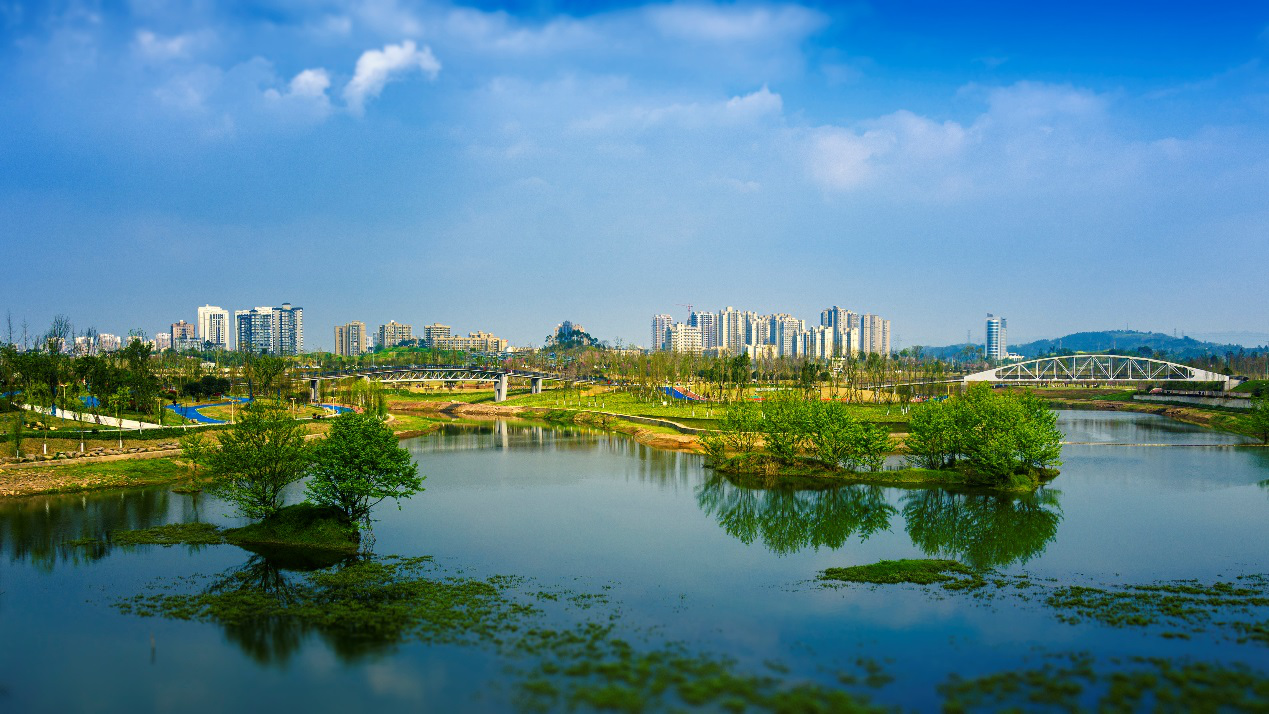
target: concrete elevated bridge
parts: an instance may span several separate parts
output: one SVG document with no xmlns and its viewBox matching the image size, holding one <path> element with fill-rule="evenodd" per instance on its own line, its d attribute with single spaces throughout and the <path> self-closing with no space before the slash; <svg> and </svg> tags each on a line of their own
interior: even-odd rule
<svg viewBox="0 0 1269 714">
<path fill-rule="evenodd" d="M 1025 384 L 1068 383 L 1154 382 L 1213 382 L 1222 384 L 1225 390 L 1236 386 L 1236 380 L 1226 375 L 1166 361 L 1142 357 L 1115 355 L 1075 355 L 1069 356 L 1039 358 L 1000 366 L 963 377 L 964 382 L 1020 383 Z"/>
<path fill-rule="evenodd" d="M 574 379 L 551 373 L 465 365 L 409 365 L 370 367 L 318 372 L 312 371 L 300 372 L 301 378 L 309 382 L 311 400 L 317 401 L 319 397 L 318 385 L 322 381 L 331 381 L 350 378 L 359 378 L 379 382 L 387 385 L 438 382 L 444 383 L 471 382 L 490 382 L 494 384 L 494 402 L 501 402 L 507 398 L 510 380 L 515 379 L 528 381 L 532 394 L 541 393 L 544 381 L 594 382 L 594 379 Z"/>
</svg>

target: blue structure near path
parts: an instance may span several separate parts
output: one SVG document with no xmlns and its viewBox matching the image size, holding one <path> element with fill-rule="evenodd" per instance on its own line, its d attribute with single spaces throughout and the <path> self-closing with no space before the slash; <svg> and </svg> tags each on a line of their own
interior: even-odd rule
<svg viewBox="0 0 1269 714">
<path fill-rule="evenodd" d="M 233 403 L 242 404 L 253 401 L 249 398 L 233 397 L 225 397 L 226 401 L 209 404 L 186 406 L 169 404 L 164 407 L 189 420 L 205 424 L 226 424 L 226 421 L 212 418 L 202 414 L 199 409 L 208 407 L 227 406 Z"/>
<path fill-rule="evenodd" d="M 331 404 L 321 404 L 322 407 L 337 412 L 335 413 L 341 414 L 354 411 L 353 409 L 349 407 Z"/>
<path fill-rule="evenodd" d="M 691 401 L 703 401 L 699 396 L 684 392 L 674 387 L 665 386 L 667 387 L 660 387 L 659 391 L 675 399 Z"/>
</svg>

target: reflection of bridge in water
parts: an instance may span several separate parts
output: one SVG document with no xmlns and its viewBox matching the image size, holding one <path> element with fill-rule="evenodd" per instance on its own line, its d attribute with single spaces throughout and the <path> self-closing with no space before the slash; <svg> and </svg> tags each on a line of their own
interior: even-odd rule
<svg viewBox="0 0 1269 714">
<path fill-rule="evenodd" d="M 540 394 L 544 381 L 593 382 L 593 379 L 576 379 L 550 373 L 475 366 L 449 365 L 409 365 L 360 368 L 334 371 L 301 373 L 301 378 L 309 382 L 311 399 L 316 402 L 319 398 L 318 382 L 354 378 L 359 378 L 387 384 L 399 384 L 441 382 L 492 382 L 494 386 L 494 402 L 500 402 L 506 400 L 510 379 L 527 380 L 532 394 Z"/>
<path fill-rule="evenodd" d="M 1144 357 L 1113 355 L 1074 355 L 1068 356 L 1039 358 L 1000 366 L 954 379 L 904 382 L 880 385 L 881 388 L 935 384 L 971 383 L 975 382 L 1033 384 L 1103 384 L 1127 382 L 1217 382 L 1226 390 L 1236 386 L 1238 380 L 1225 375 L 1185 365 Z"/>
</svg>

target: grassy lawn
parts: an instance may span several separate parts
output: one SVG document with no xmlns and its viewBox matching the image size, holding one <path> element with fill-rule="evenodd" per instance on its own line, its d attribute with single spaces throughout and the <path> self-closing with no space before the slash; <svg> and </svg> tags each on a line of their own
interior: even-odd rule
<svg viewBox="0 0 1269 714">
<path fill-rule="evenodd" d="M 1254 379 L 1241 384 L 1232 391 L 1254 395 L 1259 394 L 1269 394 L 1269 379 L 1254 380 Z"/>
<path fill-rule="evenodd" d="M 79 491 L 92 489 L 161 484 L 185 479 L 191 475 L 185 464 L 166 458 L 155 458 L 85 463 L 66 462 L 40 464 L 0 470 L 0 493 L 15 495 L 38 492 L 51 493 Z"/>
<path fill-rule="evenodd" d="M 701 428 L 713 428 L 726 409 L 724 405 L 688 402 L 669 398 L 645 400 L 632 393 L 610 388 L 596 388 L 579 399 L 576 392 L 570 392 L 565 399 L 563 394 L 548 392 L 511 398 L 505 403 L 509 405 L 567 409 L 574 410 L 583 409 L 668 419 L 689 426 Z M 873 422 L 906 423 L 908 417 L 904 412 L 904 406 L 896 404 L 850 404 L 849 408 L 851 413 L 861 420 Z"/>
<path fill-rule="evenodd" d="M 451 421 L 446 419 L 437 419 L 407 414 L 393 413 L 393 419 L 388 422 L 388 426 L 396 433 L 432 430 L 439 425 Z"/>
<path fill-rule="evenodd" d="M 390 405 L 407 408 L 412 404 L 438 402 L 494 403 L 494 389 L 459 389 L 457 390 L 444 390 L 420 392 L 390 392 L 386 395 Z M 530 394 L 529 388 L 509 388 L 509 398 Z"/>
<path fill-rule="evenodd" d="M 1095 387 L 1083 388 L 1061 387 L 1010 387 L 1008 391 L 1031 391 L 1041 398 L 1080 401 L 1132 401 L 1132 395 L 1138 391 L 1133 388 L 1113 387 Z"/>
</svg>

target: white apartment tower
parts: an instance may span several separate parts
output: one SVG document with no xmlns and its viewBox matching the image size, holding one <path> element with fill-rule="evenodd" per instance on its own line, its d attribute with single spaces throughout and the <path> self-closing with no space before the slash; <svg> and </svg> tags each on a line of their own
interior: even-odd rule
<svg viewBox="0 0 1269 714">
<path fill-rule="evenodd" d="M 303 352 L 303 308 L 293 306 L 289 303 L 285 303 L 280 307 L 261 306 L 248 310 L 240 310 L 234 312 L 237 341 L 237 349 L 258 354 L 295 355 Z"/>
<path fill-rule="evenodd" d="M 674 320 L 672 316 L 667 314 L 659 314 L 652 317 L 650 350 L 655 351 L 669 349 L 669 331 L 674 324 Z"/>
<path fill-rule="evenodd" d="M 751 322 L 756 313 L 738 311 L 734 307 L 728 306 L 718 313 L 718 346 L 728 349 L 734 354 L 739 354 L 746 345 Z"/>
<path fill-rule="evenodd" d="M 1006 331 L 1007 323 L 1005 318 L 992 316 L 994 315 L 988 312 L 986 322 L 985 357 L 990 360 L 997 360 L 1004 359 L 1008 356 Z"/>
<path fill-rule="evenodd" d="M 718 347 L 720 343 L 718 326 L 719 322 L 719 314 L 710 312 L 693 312 L 689 320 L 689 325 L 700 329 L 703 348 L 708 349 Z"/>
<path fill-rule="evenodd" d="M 860 349 L 866 354 L 890 355 L 890 321 L 875 315 L 865 314 L 860 317 Z"/>
<path fill-rule="evenodd" d="M 231 349 L 231 335 L 234 331 L 231 325 L 229 312 L 217 306 L 207 305 L 197 308 L 196 329 L 196 336 L 203 346 L 208 346 L 212 349 L 218 349 L 227 350 Z"/>
<path fill-rule="evenodd" d="M 303 352 L 303 307 L 294 307 L 289 303 L 283 303 L 282 307 L 273 309 L 274 317 L 274 330 L 272 344 L 272 353 L 276 355 L 296 355 Z"/>
<path fill-rule="evenodd" d="M 703 349 L 703 340 L 700 328 L 682 323 L 675 323 L 669 328 L 667 341 L 668 349 L 675 352 L 685 352 L 700 353 Z"/>
</svg>

